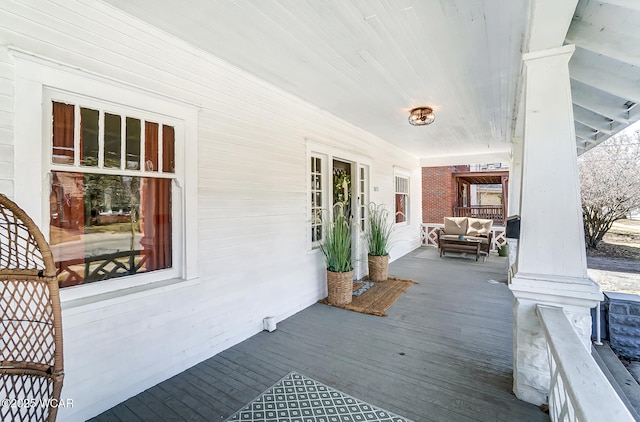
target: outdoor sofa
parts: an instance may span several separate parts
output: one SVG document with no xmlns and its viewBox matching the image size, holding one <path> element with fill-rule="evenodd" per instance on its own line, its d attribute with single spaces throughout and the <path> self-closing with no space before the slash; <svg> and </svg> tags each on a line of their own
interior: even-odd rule
<svg viewBox="0 0 640 422">
<path fill-rule="evenodd" d="M 491 247 L 492 235 L 492 228 L 493 220 L 468 217 L 444 217 L 444 227 L 437 230 L 438 244 L 440 252 L 440 257 L 446 251 L 466 252 L 469 248 L 464 243 L 471 245 L 479 241 L 479 246 L 476 253 L 476 260 L 478 256 L 478 252 L 483 252 L 488 255 Z"/>
</svg>

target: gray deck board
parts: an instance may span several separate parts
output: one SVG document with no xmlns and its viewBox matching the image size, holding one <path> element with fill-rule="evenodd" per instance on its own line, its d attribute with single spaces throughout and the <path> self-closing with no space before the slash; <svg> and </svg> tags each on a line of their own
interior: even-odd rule
<svg viewBox="0 0 640 422">
<path fill-rule="evenodd" d="M 365 315 L 316 304 L 278 324 L 278 329 L 272 333 L 262 332 L 92 419 L 97 422 L 113 420 L 153 420 L 154 415 L 166 415 L 170 421 L 220 421 L 231 415 L 291 371 L 296 371 L 372 404 L 417 421 L 548 421 L 548 417 L 535 406 L 520 401 L 512 394 L 512 295 L 504 283 L 506 271 L 495 258 L 485 263 L 473 263 L 463 258 L 438 259 L 436 251 L 422 248 L 392 263 L 390 273 L 395 276 L 413 279 L 420 282 L 403 295 L 389 311 L 386 318 Z"/>
</svg>

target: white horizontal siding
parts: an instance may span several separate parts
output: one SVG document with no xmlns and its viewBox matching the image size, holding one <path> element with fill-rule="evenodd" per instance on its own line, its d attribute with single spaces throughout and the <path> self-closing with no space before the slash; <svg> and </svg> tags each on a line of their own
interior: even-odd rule
<svg viewBox="0 0 640 422">
<path fill-rule="evenodd" d="M 398 166 L 412 170 L 411 225 L 398 230 L 391 258 L 396 258 L 419 245 L 420 209 L 420 176 L 417 160 L 375 137 L 163 33 L 97 1 L 5 2 L 0 8 L 0 142 L 0 191 L 11 193 L 22 181 L 13 179 L 13 124 L 13 65 L 5 46 L 12 46 L 140 88 L 199 105 L 198 150 L 189 152 L 198 169 L 198 238 L 187 241 L 198 242 L 200 283 L 169 291 L 161 290 L 106 301 L 104 306 L 64 309 L 64 323 L 66 375 L 63 397 L 74 399 L 74 409 L 60 409 L 60 420 L 84 420 L 261 330 L 261 318 L 271 314 L 280 320 L 315 302 L 326 293 L 322 258 L 318 251 L 307 251 L 308 211 L 306 140 L 366 156 L 371 162 L 371 187 L 378 186 L 380 191 L 371 192 L 371 200 L 393 205 L 393 167 Z"/>
<path fill-rule="evenodd" d="M 12 117 L 13 107 L 13 82 L 14 72 L 7 49 L 0 46 L 0 193 L 4 194 L 11 198 L 14 194 L 13 173 L 13 121 Z"/>
</svg>

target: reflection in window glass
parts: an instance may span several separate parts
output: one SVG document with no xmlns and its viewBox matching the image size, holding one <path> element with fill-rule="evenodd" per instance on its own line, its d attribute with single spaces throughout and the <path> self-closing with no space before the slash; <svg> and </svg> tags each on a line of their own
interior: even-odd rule
<svg viewBox="0 0 640 422">
<path fill-rule="evenodd" d="M 113 175 L 88 174 L 56 171 L 52 176 L 50 199 L 50 243 L 59 276 L 60 286 L 64 287 L 172 267 L 171 223 L 171 180 Z"/>
<path fill-rule="evenodd" d="M 98 166 L 98 129 L 99 111 L 85 108 L 81 108 L 80 111 L 81 120 L 80 125 L 80 148 L 81 154 L 80 161 L 81 165 L 88 166 Z"/>
<path fill-rule="evenodd" d="M 141 123 L 139 119 L 127 117 L 126 120 L 126 168 L 132 170 L 136 170 L 140 169 L 140 163 L 141 127 Z"/>
<path fill-rule="evenodd" d="M 121 164 L 121 116 L 105 113 L 104 122 L 105 122 L 104 145 L 104 167 L 109 168 L 120 168 Z"/>
<path fill-rule="evenodd" d="M 310 186 L 311 200 L 311 238 L 312 242 L 319 242 L 323 240 L 322 225 L 322 168 L 321 159 L 317 157 L 311 157 L 311 182 Z"/>
<path fill-rule="evenodd" d="M 406 222 L 408 218 L 408 205 L 409 183 L 409 179 L 405 177 L 397 176 L 395 178 L 395 222 L 397 223 Z"/>
</svg>

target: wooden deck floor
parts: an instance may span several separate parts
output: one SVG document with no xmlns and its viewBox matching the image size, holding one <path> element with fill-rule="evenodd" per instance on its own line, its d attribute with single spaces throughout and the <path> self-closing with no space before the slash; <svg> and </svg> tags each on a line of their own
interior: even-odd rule
<svg viewBox="0 0 640 422">
<path fill-rule="evenodd" d="M 493 257 L 484 264 L 461 258 L 438 259 L 436 250 L 421 248 L 393 263 L 390 269 L 392 275 L 419 281 L 388 311 L 389 317 L 374 317 L 316 304 L 278 324 L 278 329 L 271 333 L 263 332 L 95 417 L 93 421 L 222 421 L 293 370 L 377 406 L 417 421 L 549 421 L 548 417 L 535 406 L 520 401 L 512 394 L 512 296 L 506 285 L 506 264 Z"/>
</svg>

